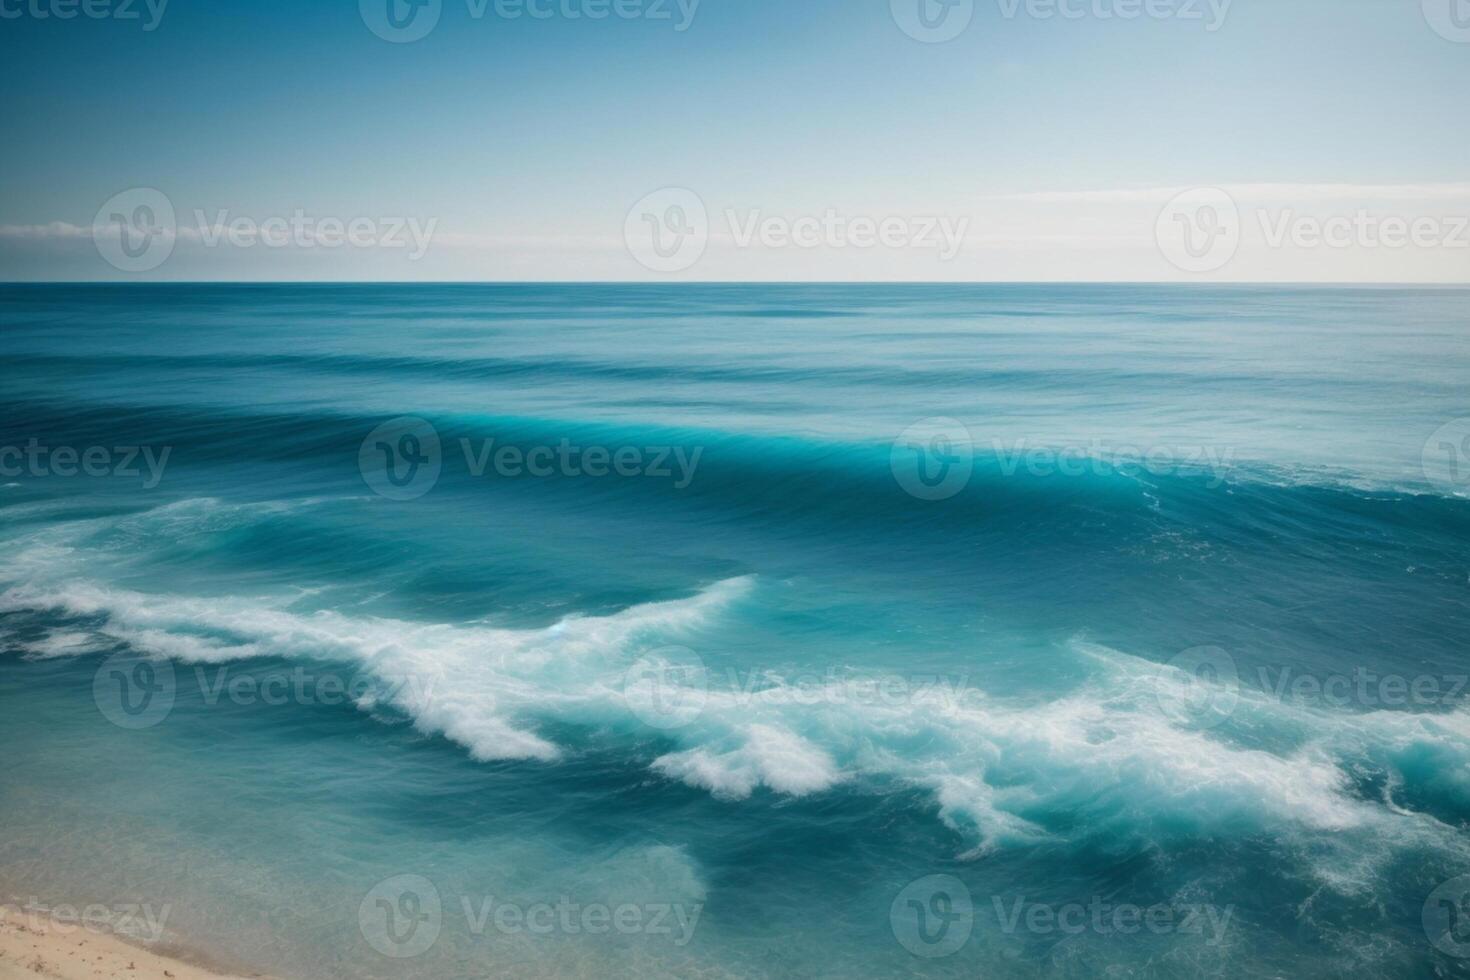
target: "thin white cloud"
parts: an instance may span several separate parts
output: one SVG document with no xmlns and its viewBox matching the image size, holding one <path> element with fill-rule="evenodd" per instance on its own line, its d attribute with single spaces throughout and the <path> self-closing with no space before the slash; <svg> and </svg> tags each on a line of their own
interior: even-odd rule
<svg viewBox="0 0 1470 980">
<path fill-rule="evenodd" d="M 1470 201 L 1470 183 L 1382 184 L 1324 183 L 1223 183 L 1086 190 L 1065 190 L 1022 192 L 982 196 L 979 200 L 1066 204 L 1130 204 L 1166 201 L 1177 194 L 1203 186 L 1218 187 L 1239 198 L 1254 201 L 1299 202 L 1318 201 Z"/>
<path fill-rule="evenodd" d="M 15 224 L 0 225 L 0 239 L 31 241 L 66 240 L 94 240 L 94 229 L 89 226 L 85 227 L 62 221 L 54 221 L 49 223 L 25 225 Z M 175 231 L 171 229 L 159 229 L 158 233 L 166 237 L 199 238 L 198 230 L 186 227 Z M 117 238 L 121 229 L 107 225 L 104 230 L 108 237 Z"/>
<path fill-rule="evenodd" d="M 432 236 L 433 246 L 485 250 L 526 248 L 556 250 L 623 249 L 622 239 L 610 236 L 572 235 L 524 235 L 463 232 L 442 232 L 436 230 Z M 61 221 L 55 221 L 45 224 L 0 224 L 0 239 L 24 241 L 94 240 L 94 228 Z M 160 229 L 160 234 L 187 241 L 200 241 L 222 239 L 230 232 L 227 226 L 217 224 L 212 227 L 184 224 L 175 229 Z M 103 232 L 114 239 L 121 233 L 115 226 L 106 226 Z"/>
<path fill-rule="evenodd" d="M 65 222 L 55 221 L 48 224 L 36 224 L 26 225 L 12 224 L 0 225 L 0 238 L 26 240 L 69 239 L 79 238 L 92 239 L 92 231 L 90 227 L 85 228 Z"/>
<path fill-rule="evenodd" d="M 623 250 L 625 246 L 622 238 L 604 235 L 517 235 L 462 232 L 436 232 L 433 240 L 436 247 L 443 246 L 457 248 L 493 250 L 497 249 L 600 250 Z"/>
</svg>

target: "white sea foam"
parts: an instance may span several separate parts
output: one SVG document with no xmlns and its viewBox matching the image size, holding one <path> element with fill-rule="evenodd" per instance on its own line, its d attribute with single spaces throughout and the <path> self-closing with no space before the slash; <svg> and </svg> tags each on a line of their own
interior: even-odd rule
<svg viewBox="0 0 1470 980">
<path fill-rule="evenodd" d="M 771 676 L 756 690 L 711 686 L 708 671 L 668 675 L 690 685 L 697 709 L 684 725 L 656 733 L 677 743 L 650 763 L 657 773 L 728 799 L 745 799 L 762 790 L 800 798 L 846 783 L 913 786 L 929 792 L 943 821 L 977 841 L 974 852 L 1080 833 L 1153 834 L 1293 829 L 1323 843 L 1353 835 L 1380 843 L 1324 867 L 1324 880 L 1344 890 L 1365 877 L 1359 859 L 1373 861 L 1395 844 L 1462 848 L 1451 828 L 1403 803 L 1405 783 L 1433 778 L 1438 791 L 1470 802 L 1470 714 L 1351 713 L 1283 703 L 1258 692 L 1240 691 L 1234 718 L 1268 742 L 1232 739 L 1229 725 L 1202 731 L 1161 708 L 1160 691 L 1180 682 L 1168 668 L 1103 647 L 1077 642 L 1073 651 L 1103 668 L 1081 686 L 1048 701 L 1017 703 L 935 687 L 916 690 L 902 701 L 854 701 L 846 690 L 798 692 Z M 545 629 L 511 629 L 486 623 L 442 624 L 292 609 L 293 597 L 215 598 L 149 594 L 76 578 L 83 570 L 70 546 L 53 537 L 36 541 L 10 567 L 23 579 L 0 593 L 0 611 L 43 610 L 90 621 L 53 630 L 35 652 L 61 656 L 120 641 L 153 655 L 197 664 L 266 656 L 351 664 L 381 681 L 386 700 L 421 730 L 459 743 L 476 759 L 556 760 L 567 750 L 545 733 L 547 721 L 648 735 L 651 729 L 623 694 L 623 678 L 638 658 L 725 614 L 756 588 L 751 577 L 716 582 L 689 598 L 635 606 L 607 616 L 571 616 Z M 1387 767 L 1389 784 L 1383 800 L 1365 798 L 1353 780 L 1364 766 Z M 1428 778 L 1401 761 L 1421 756 L 1438 764 Z"/>
<path fill-rule="evenodd" d="M 40 640 L 25 642 L 20 645 L 30 659 L 42 659 L 77 656 L 96 652 L 106 648 L 109 644 L 105 637 L 87 631 L 52 630 Z"/>
<path fill-rule="evenodd" d="M 335 612 L 296 613 L 267 599 L 211 598 L 151 595 L 84 582 L 15 585 L 0 594 L 0 611 L 47 610 L 68 616 L 100 619 L 93 632 L 149 654 L 191 663 L 219 663 L 269 655 L 363 665 L 393 693 L 394 702 L 425 732 L 441 734 L 466 747 L 476 759 L 557 758 L 559 749 L 532 730 L 536 715 L 557 716 L 597 693 L 597 686 L 578 689 L 577 676 L 599 678 L 625 670 L 625 660 L 640 639 L 667 640 L 749 589 L 748 578 L 719 582 L 689 599 L 639 605 L 607 617 L 569 617 L 544 630 L 515 630 L 481 624 L 455 625 L 427 624 L 377 617 L 351 617 Z M 602 684 L 602 698 L 612 693 Z"/>
<path fill-rule="evenodd" d="M 1358 745 L 1390 752 L 1422 743 L 1467 759 L 1470 717 L 1455 714 L 1426 718 L 1388 712 L 1337 718 L 1335 739 L 1306 708 L 1273 706 L 1314 735 L 1297 749 L 1280 754 L 1238 745 L 1171 720 L 1126 668 L 1118 678 L 1042 704 L 960 703 L 938 697 L 901 704 L 866 704 L 781 696 L 779 686 L 758 692 L 700 691 L 704 708 L 692 724 L 668 734 L 683 746 L 652 761 L 653 770 L 725 798 L 744 799 L 762 788 L 794 797 L 823 792 L 851 778 L 875 777 L 922 787 L 932 794 L 946 823 L 979 839 L 978 853 L 1008 843 L 1047 838 L 1047 815 L 1080 814 L 1100 826 L 1147 827 L 1153 818 L 1186 827 L 1286 825 L 1321 833 L 1389 830 L 1394 823 L 1434 821 L 1420 813 L 1405 813 L 1353 795 L 1345 766 Z M 750 591 L 752 580 L 733 578 L 687 599 L 637 606 L 606 617 L 570 617 L 546 629 L 516 630 L 482 624 L 428 624 L 331 612 L 297 613 L 265 600 L 150 595 L 87 583 L 13 586 L 0 594 L 0 611 L 43 610 L 96 620 L 89 632 L 59 630 L 42 643 L 48 656 L 85 653 L 105 641 L 121 641 L 147 653 L 195 664 L 264 656 L 343 662 L 367 668 L 420 730 L 456 741 L 476 759 L 556 760 L 565 751 L 540 731 L 541 722 L 613 723 L 631 732 L 643 724 L 621 699 L 618 679 L 639 651 L 668 641 Z"/>
<path fill-rule="evenodd" d="M 725 750 L 704 746 L 663 756 L 654 761 L 656 771 L 725 797 L 746 798 L 761 784 L 779 793 L 800 796 L 830 788 L 841 779 L 837 766 L 824 750 L 788 730 L 764 724 L 752 724 L 739 729 L 737 746 Z"/>
</svg>

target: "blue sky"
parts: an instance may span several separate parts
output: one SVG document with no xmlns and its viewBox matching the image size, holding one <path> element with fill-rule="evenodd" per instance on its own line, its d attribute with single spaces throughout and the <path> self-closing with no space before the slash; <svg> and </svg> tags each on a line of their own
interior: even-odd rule
<svg viewBox="0 0 1470 980">
<path fill-rule="evenodd" d="M 1160 16 L 1119 17 L 1131 0 L 1069 0 L 1073 16 L 1010 0 L 976 0 L 969 26 L 946 43 L 922 43 L 902 31 L 892 5 L 937 0 L 730 0 L 666 0 L 667 18 L 566 16 L 595 9 L 598 0 L 546 0 L 549 18 L 497 16 L 495 0 L 443 0 L 437 24 L 422 40 L 392 44 L 372 33 L 357 0 L 169 0 L 161 12 L 131 0 L 133 18 L 53 15 L 66 0 L 0 0 L 0 78 L 8 95 L 0 201 L 0 278 L 619 279 L 1188 279 L 1152 243 L 1154 217 L 1178 190 L 1226 187 L 1245 213 L 1241 254 L 1206 278 L 1470 280 L 1470 251 L 1455 246 L 1454 219 L 1470 210 L 1470 44 L 1437 33 L 1418 0 L 1214 0 L 1152 0 Z M 856 247 L 839 237 L 809 248 L 740 240 L 732 231 L 751 214 L 787 222 L 834 213 L 841 223 L 899 216 L 917 240 L 927 218 L 967 219 L 964 248 L 946 260 L 924 247 Z M 301 211 L 307 218 L 370 219 L 386 237 L 396 218 L 434 226 L 425 248 L 206 245 L 208 224 L 242 217 L 256 223 Z M 182 229 L 167 261 L 147 272 L 120 271 L 103 260 L 89 234 L 102 203 L 129 188 L 154 188 L 170 200 Z M 1435 248 L 1256 249 L 1251 240 L 1280 215 L 1345 216 L 1361 211 L 1442 222 Z M 652 191 L 688 188 L 706 205 L 709 243 L 693 267 L 658 273 L 639 263 L 623 239 L 628 210 Z"/>
</svg>

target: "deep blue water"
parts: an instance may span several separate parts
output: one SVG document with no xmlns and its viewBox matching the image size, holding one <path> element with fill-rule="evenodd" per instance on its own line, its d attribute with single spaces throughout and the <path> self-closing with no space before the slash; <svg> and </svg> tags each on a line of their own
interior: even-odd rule
<svg viewBox="0 0 1470 980">
<path fill-rule="evenodd" d="M 282 977 L 695 976 L 1470 976 L 1470 767 L 1470 290 L 1085 286 L 125 286 L 0 286 L 0 541 L 0 898 L 168 905 L 166 940 Z"/>
</svg>

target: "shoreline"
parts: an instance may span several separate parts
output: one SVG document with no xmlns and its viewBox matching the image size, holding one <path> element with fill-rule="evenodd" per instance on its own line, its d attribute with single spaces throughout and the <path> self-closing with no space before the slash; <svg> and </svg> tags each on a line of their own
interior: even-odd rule
<svg viewBox="0 0 1470 980">
<path fill-rule="evenodd" d="M 15 906 L 0 906 L 0 980 L 97 980 L 101 978 L 127 978 L 131 980 L 268 980 L 264 974 L 221 973 L 181 957 L 177 952 L 172 955 L 128 941 L 117 934 L 62 921 L 40 911 L 21 912 Z"/>
</svg>

